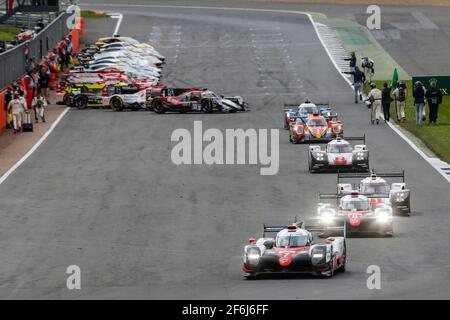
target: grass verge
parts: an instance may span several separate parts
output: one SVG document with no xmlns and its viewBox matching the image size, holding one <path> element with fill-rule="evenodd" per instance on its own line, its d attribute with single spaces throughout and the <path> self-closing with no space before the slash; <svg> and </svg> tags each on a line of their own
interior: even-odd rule
<svg viewBox="0 0 450 320">
<path fill-rule="evenodd" d="M 412 96 L 412 80 L 407 81 L 403 81 L 407 84 L 406 115 L 406 122 L 402 123 L 398 123 L 396 117 L 396 112 L 394 104 L 393 102 L 391 106 L 391 119 L 418 138 L 434 153 L 442 160 L 450 164 L 450 96 L 444 96 L 442 104 L 439 106 L 438 119 L 437 124 L 429 124 L 428 121 L 429 109 L 426 105 L 427 121 L 420 126 L 415 124 L 415 113 L 414 100 Z M 384 82 L 390 83 L 390 81 L 379 81 L 375 81 L 378 88 L 382 88 Z M 368 85 L 365 85 L 364 91 L 368 94 L 369 90 Z"/>
<path fill-rule="evenodd" d="M 110 16 L 106 14 L 105 13 L 96 11 L 88 10 L 82 10 L 81 13 L 81 17 L 84 18 L 106 18 Z"/>
<path fill-rule="evenodd" d="M 0 27 L 0 40 L 12 40 L 18 34 L 19 34 L 21 29 L 17 27 L 13 26 L 5 25 L 1 24 Z"/>
</svg>

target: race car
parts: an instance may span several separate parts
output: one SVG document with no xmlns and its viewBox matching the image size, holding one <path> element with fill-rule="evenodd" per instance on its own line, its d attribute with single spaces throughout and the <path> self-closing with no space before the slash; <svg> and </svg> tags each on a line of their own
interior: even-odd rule
<svg viewBox="0 0 450 320">
<path fill-rule="evenodd" d="M 97 83 L 75 83 L 66 87 L 66 93 L 63 99 L 64 103 L 68 106 L 74 107 L 78 109 L 85 109 L 88 107 L 102 107 L 103 103 L 102 99 L 106 92 L 104 91 L 105 87 L 104 83 L 97 84 Z"/>
<path fill-rule="evenodd" d="M 319 104 L 315 104 L 308 100 L 303 103 L 299 104 L 285 104 L 285 107 L 292 107 L 283 110 L 283 114 L 284 128 L 289 130 L 291 122 L 295 122 L 299 120 L 305 123 L 308 119 L 310 115 L 315 114 L 319 114 L 325 117 L 327 121 L 337 118 L 337 114 L 333 114 L 329 105 L 321 103 Z M 296 106 L 296 109 L 291 108 Z"/>
<path fill-rule="evenodd" d="M 231 113 L 239 111 L 246 111 L 247 104 L 244 102 L 242 97 L 238 96 L 228 97 L 220 96 L 205 88 L 164 88 L 161 95 L 154 98 L 152 102 L 153 110 L 157 113 L 164 113 L 168 111 L 183 113 L 190 112 L 200 112 L 211 113 L 215 111 L 222 112 L 227 112 Z"/>
<path fill-rule="evenodd" d="M 393 237 L 393 217 L 391 205 L 384 203 L 373 203 L 370 198 L 357 192 L 353 192 L 350 194 L 331 194 L 319 193 L 319 200 L 328 199 L 337 199 L 337 210 L 331 203 L 319 203 L 317 212 L 318 214 L 317 220 L 326 232 L 322 236 L 329 236 L 333 235 L 333 230 L 326 228 L 344 224 L 345 222 L 347 234 L 375 234 L 389 237 Z"/>
<path fill-rule="evenodd" d="M 294 144 L 303 143 L 325 142 L 329 142 L 338 137 L 343 137 L 343 126 L 342 122 L 337 120 L 333 120 L 327 121 L 325 117 L 317 113 L 309 116 L 307 121 L 305 122 L 301 119 L 297 118 L 297 122 L 290 122 L 290 128 L 289 141 Z"/>
<path fill-rule="evenodd" d="M 291 225 L 285 226 L 272 226 L 264 225 L 263 236 L 257 240 L 253 238 L 249 238 L 249 243 L 244 248 L 243 265 L 242 269 L 248 278 L 254 278 L 261 274 L 276 273 L 304 273 L 317 275 L 327 277 L 332 277 L 336 271 L 340 271 L 345 272 L 347 257 L 345 234 L 345 226 L 328 227 L 336 232 L 341 232 L 342 236 L 329 237 L 324 243 L 317 243 L 313 236 L 313 232 L 322 231 L 322 228 L 304 226 L 303 222 L 296 222 Z M 277 233 L 275 238 L 266 237 L 266 233 Z"/>
<path fill-rule="evenodd" d="M 340 194 L 350 194 L 353 192 L 357 192 L 370 198 L 371 204 L 376 204 L 383 203 L 391 206 L 394 214 L 409 215 L 411 211 L 410 198 L 411 193 L 409 189 L 406 188 L 404 171 L 400 172 L 377 172 L 373 171 L 370 175 L 363 173 L 338 173 L 338 177 L 337 192 Z M 348 183 L 342 183 L 343 179 L 360 179 L 360 183 L 355 185 Z M 386 180 L 386 178 L 401 178 L 403 182 L 396 182 L 389 184 Z"/>
<path fill-rule="evenodd" d="M 117 84 L 108 86 L 106 90 L 107 90 L 107 94 L 102 96 L 102 103 L 104 107 L 109 106 L 114 111 L 123 111 L 124 109 L 139 110 L 147 110 L 147 88 L 140 89 L 133 84 L 119 83 Z"/>
<path fill-rule="evenodd" d="M 365 142 L 365 136 L 363 137 L 347 137 L 341 138 L 339 137 L 331 141 L 327 144 L 326 149 L 323 149 L 319 146 L 309 146 L 308 159 L 309 170 L 311 173 L 322 172 L 369 172 L 369 152 L 366 147 Z M 348 141 L 352 140 L 364 140 L 364 145 L 355 145 L 353 148 Z"/>
</svg>

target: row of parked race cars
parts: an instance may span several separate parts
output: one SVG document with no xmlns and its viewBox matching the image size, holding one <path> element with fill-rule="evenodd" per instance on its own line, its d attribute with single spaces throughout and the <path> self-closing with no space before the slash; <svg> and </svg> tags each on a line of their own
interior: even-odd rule
<svg viewBox="0 0 450 320">
<path fill-rule="evenodd" d="M 64 73 L 57 89 L 57 101 L 82 110 L 89 107 L 100 108 L 110 108 L 114 111 L 123 111 L 124 109 L 153 111 L 157 113 L 174 112 L 182 113 L 191 112 L 203 112 L 207 113 L 218 112 L 235 112 L 247 110 L 247 103 L 239 96 L 224 96 L 202 87 L 173 88 L 160 83 L 165 57 L 149 44 L 140 42 L 130 37 L 114 36 L 99 39 L 96 43 L 83 49 L 78 56 L 77 65 L 71 70 Z"/>
<path fill-rule="evenodd" d="M 410 199 L 410 191 L 406 188 L 404 172 L 379 172 L 371 171 L 369 165 L 369 152 L 365 143 L 365 137 L 345 137 L 343 124 L 333 112 L 328 104 L 315 104 L 309 101 L 296 105 L 286 105 L 283 114 L 284 128 L 289 131 L 289 141 L 294 144 L 308 144 L 308 168 L 311 173 L 326 172 L 337 172 L 337 188 L 327 193 L 320 193 L 316 216 L 307 222 L 295 220 L 292 225 L 264 225 L 262 237 L 258 239 L 250 238 L 244 249 L 243 270 L 248 278 L 253 278 L 261 274 L 272 273 L 310 273 L 327 277 L 332 277 L 336 271 L 345 271 L 347 260 L 347 250 L 346 237 L 351 234 L 380 235 L 389 237 L 393 236 L 393 214 L 408 216 L 411 212 Z M 363 141 L 363 143 L 352 146 L 351 141 Z M 388 179 L 401 179 L 401 181 L 388 182 Z M 326 144 L 325 148 L 321 148 L 318 144 Z M 275 232 L 275 237 L 271 236 Z"/>
</svg>

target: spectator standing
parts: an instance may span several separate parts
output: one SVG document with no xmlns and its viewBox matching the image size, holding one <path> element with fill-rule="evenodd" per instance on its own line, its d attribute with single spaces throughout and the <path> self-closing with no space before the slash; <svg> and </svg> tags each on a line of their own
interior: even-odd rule
<svg viewBox="0 0 450 320">
<path fill-rule="evenodd" d="M 355 70 L 350 72 L 343 72 L 347 74 L 352 74 L 354 79 L 353 83 L 354 89 L 354 93 L 355 103 L 358 103 L 358 96 L 360 101 L 361 99 L 362 101 L 362 91 L 363 83 L 364 83 L 366 79 L 364 73 L 357 67 L 355 67 Z"/>
<path fill-rule="evenodd" d="M 368 58 L 369 57 L 364 57 L 362 61 L 361 67 L 363 68 L 363 71 L 365 75 L 366 80 L 368 83 L 372 83 L 372 78 L 374 75 L 375 70 L 374 67 L 374 62 L 373 60 Z"/>
<path fill-rule="evenodd" d="M 18 93 L 14 93 L 13 99 L 9 102 L 8 107 L 8 113 L 12 113 L 13 117 L 13 123 L 14 133 L 16 133 L 20 131 L 22 127 L 23 115 L 24 112 L 28 112 L 27 109 L 26 103 L 24 99 L 22 99 Z"/>
<path fill-rule="evenodd" d="M 351 57 L 343 59 L 346 61 L 349 61 L 350 72 L 354 72 L 355 71 L 355 67 L 357 62 L 357 60 L 355 52 L 351 52 L 350 56 Z"/>
<path fill-rule="evenodd" d="M 415 107 L 416 111 L 416 123 L 417 125 L 421 125 L 423 120 L 423 114 L 425 99 L 425 90 L 422 83 L 419 81 L 417 81 L 414 86 L 413 94 Z"/>
<path fill-rule="evenodd" d="M 67 66 L 69 66 L 71 63 L 71 59 L 73 48 L 72 40 L 72 36 L 70 34 L 65 40 L 66 47 L 65 64 Z"/>
<path fill-rule="evenodd" d="M 30 106 L 34 97 L 36 88 L 36 71 L 37 70 L 34 69 L 27 71 L 26 75 L 24 78 L 23 82 L 25 89 L 25 96 L 27 105 Z"/>
<path fill-rule="evenodd" d="M 61 46 L 59 47 L 58 48 L 58 55 L 57 53 L 58 59 L 57 64 L 56 66 L 59 72 L 60 71 L 63 69 L 63 65 L 65 61 L 64 56 L 65 58 L 65 49 Z"/>
<path fill-rule="evenodd" d="M 7 128 L 11 128 L 12 124 L 11 122 L 12 122 L 9 116 L 8 107 L 9 102 L 14 98 L 14 88 L 11 84 L 6 90 L 5 94 L 4 103 L 4 109 L 8 115 L 6 122 L 6 124 Z"/>
<path fill-rule="evenodd" d="M 436 123 L 438 115 L 438 110 L 439 106 L 442 102 L 442 94 L 441 90 L 437 87 L 437 81 L 436 79 L 432 79 L 429 81 L 431 86 L 427 91 L 426 89 L 425 97 L 426 97 L 429 109 L 429 123 Z"/>
<path fill-rule="evenodd" d="M 390 121 L 390 108 L 392 100 L 391 93 L 391 88 L 387 85 L 389 84 L 385 82 L 383 85 L 382 96 L 382 102 L 383 112 L 384 118 L 386 122 Z"/>
<path fill-rule="evenodd" d="M 50 71 L 47 65 L 42 65 L 39 71 L 39 77 L 38 82 L 39 92 L 43 97 L 46 101 L 46 103 L 49 103 L 48 98 L 49 87 L 51 75 L 50 76 Z"/>
<path fill-rule="evenodd" d="M 406 102 L 407 89 L 405 84 L 400 82 L 397 82 L 396 88 L 393 92 L 395 107 L 396 107 L 396 111 L 397 121 L 400 122 L 400 121 L 405 122 L 406 118 L 405 112 Z"/>
<path fill-rule="evenodd" d="M 38 122 L 38 116 L 41 118 L 42 122 L 46 123 L 45 116 L 45 109 L 47 106 L 47 102 L 45 98 L 40 94 L 38 94 L 38 96 L 33 99 L 32 106 L 34 110 L 35 114 L 35 120 L 37 124 Z"/>
<path fill-rule="evenodd" d="M 372 89 L 369 93 L 366 98 L 366 101 L 370 101 L 372 110 L 371 111 L 371 123 L 374 124 L 379 124 L 379 119 L 381 111 L 381 106 L 382 106 L 381 102 L 382 98 L 382 91 L 378 89 L 375 83 L 371 83 L 370 85 Z"/>
</svg>

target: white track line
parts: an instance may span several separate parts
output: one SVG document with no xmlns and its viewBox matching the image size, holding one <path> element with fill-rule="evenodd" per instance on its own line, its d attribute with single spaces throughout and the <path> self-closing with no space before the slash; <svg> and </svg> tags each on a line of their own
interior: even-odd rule
<svg viewBox="0 0 450 320">
<path fill-rule="evenodd" d="M 29 158 L 46 139 L 52 132 L 65 115 L 70 109 L 68 106 L 58 117 L 55 121 L 50 127 L 47 131 L 27 153 L 18 161 L 7 171 L 0 177 L 0 185 L 18 168 L 19 168 L 22 163 Z"/>
</svg>

